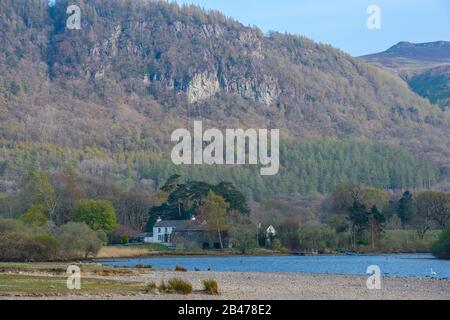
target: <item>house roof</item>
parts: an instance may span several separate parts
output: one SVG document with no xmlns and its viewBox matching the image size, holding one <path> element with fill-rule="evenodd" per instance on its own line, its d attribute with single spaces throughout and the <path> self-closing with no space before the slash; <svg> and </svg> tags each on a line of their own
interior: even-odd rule
<svg viewBox="0 0 450 320">
<path fill-rule="evenodd" d="M 177 231 L 189 231 L 202 230 L 204 226 L 197 221 L 189 220 L 169 220 L 167 221 L 162 221 L 155 223 L 154 227 L 159 228 L 173 228 Z"/>
</svg>

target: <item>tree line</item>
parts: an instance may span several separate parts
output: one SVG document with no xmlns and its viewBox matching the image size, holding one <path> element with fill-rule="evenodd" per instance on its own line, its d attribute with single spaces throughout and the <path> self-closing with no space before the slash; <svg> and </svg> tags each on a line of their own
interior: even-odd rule
<svg viewBox="0 0 450 320">
<path fill-rule="evenodd" d="M 359 185 L 341 184 L 328 195 L 319 195 L 304 197 L 298 195 L 263 201 L 252 211 L 253 231 L 258 223 L 262 223 L 262 230 L 273 224 L 278 232 L 279 245 L 291 251 L 335 252 L 335 250 L 365 252 L 429 252 L 431 243 L 435 241 L 442 230 L 449 228 L 450 220 L 450 193 L 429 190 L 416 192 L 405 191 L 401 193 L 366 187 Z M 261 246 L 265 241 L 264 236 L 260 241 Z"/>
<path fill-rule="evenodd" d="M 259 202 L 264 199 L 273 195 L 285 195 L 297 192 L 302 194 L 329 193 L 341 183 L 358 183 L 381 189 L 413 189 L 430 188 L 449 173 L 430 162 L 417 159 L 401 147 L 355 140 L 341 140 L 333 138 L 305 138 L 299 141 L 282 140 L 280 152 L 280 174 L 269 178 L 258 175 L 259 168 L 249 166 L 174 166 L 167 154 L 159 151 L 132 151 L 112 153 L 95 145 L 81 149 L 62 147 L 49 144 L 32 143 L 0 142 L 0 190 L 4 193 L 14 193 L 20 186 L 23 178 L 31 169 L 64 174 L 68 167 L 81 178 L 95 178 L 106 186 L 112 184 L 119 190 L 136 190 L 143 183 L 151 186 L 153 190 L 157 190 L 175 173 L 195 180 L 215 184 L 225 181 L 231 182 L 243 192 L 248 198 Z"/>
<path fill-rule="evenodd" d="M 2 234 L 5 250 L 18 238 L 17 234 L 27 235 L 21 239 L 23 246 L 21 250 L 31 250 L 38 243 L 43 257 L 84 257 L 95 254 L 102 244 L 117 244 L 126 243 L 137 234 L 151 229 L 158 218 L 166 220 L 188 220 L 194 216 L 200 221 L 206 221 L 208 230 L 217 234 L 223 247 L 223 239 L 227 237 L 234 248 L 246 253 L 260 246 L 278 250 L 323 252 L 339 250 L 372 251 L 389 250 L 398 251 L 405 250 L 405 244 L 394 244 L 396 237 L 411 237 L 405 243 L 417 244 L 416 250 L 429 250 L 430 239 L 436 240 L 437 231 L 445 229 L 449 225 L 450 215 L 449 209 L 450 193 L 426 190 L 418 192 L 406 191 L 402 193 L 347 183 L 338 185 L 331 193 L 303 195 L 295 192 L 289 195 L 268 197 L 260 202 L 253 202 L 231 182 L 209 183 L 184 177 L 177 174 L 170 176 L 160 188 L 154 189 L 151 185 L 143 184 L 129 190 L 119 188 L 109 180 L 81 177 L 73 170 L 67 169 L 63 173 L 32 170 L 22 180 L 20 189 L 15 193 L 0 198 L 0 213 L 4 230 L 10 230 Z M 72 241 L 77 248 L 64 248 L 65 239 L 80 232 L 89 243 Z M 264 229 L 272 224 L 277 231 L 277 237 L 268 239 Z M 30 259 L 37 259 L 35 255 L 30 255 Z"/>
</svg>

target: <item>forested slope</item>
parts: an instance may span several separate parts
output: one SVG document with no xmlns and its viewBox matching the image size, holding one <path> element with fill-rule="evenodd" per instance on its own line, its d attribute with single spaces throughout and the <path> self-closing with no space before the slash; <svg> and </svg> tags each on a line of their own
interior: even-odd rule
<svg viewBox="0 0 450 320">
<path fill-rule="evenodd" d="M 401 79 L 331 47 L 298 36 L 275 33 L 264 35 L 259 29 L 247 27 L 216 12 L 206 12 L 195 6 L 181 7 L 163 2 L 104 0 L 77 0 L 82 12 L 82 30 L 65 29 L 67 7 L 73 2 L 61 0 L 49 7 L 44 0 L 3 0 L 0 4 L 0 154 L 1 192 L 12 192 L 20 187 L 20 179 L 28 170 L 39 167 L 49 171 L 59 171 L 71 166 L 80 175 L 129 189 L 144 182 L 156 188 L 172 173 L 178 171 L 208 180 L 230 180 L 257 199 L 269 194 L 324 192 L 341 182 L 348 181 L 388 188 L 429 187 L 439 179 L 450 158 L 449 137 L 449 114 L 413 93 Z M 282 167 L 279 176 L 269 179 L 261 178 L 254 168 L 239 167 L 213 168 L 196 167 L 176 168 L 170 163 L 170 132 L 179 127 L 191 128 L 194 119 L 204 120 L 206 126 L 224 128 L 280 128 L 283 136 Z"/>
</svg>

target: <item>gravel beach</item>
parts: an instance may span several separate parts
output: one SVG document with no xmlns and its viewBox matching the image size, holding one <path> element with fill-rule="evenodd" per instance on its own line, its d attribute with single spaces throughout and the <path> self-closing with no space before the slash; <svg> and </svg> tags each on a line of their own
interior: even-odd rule
<svg viewBox="0 0 450 320">
<path fill-rule="evenodd" d="M 229 300 L 360 300 L 450 300 L 450 280 L 399 278 L 382 278 L 382 290 L 368 290 L 366 286 L 367 277 L 353 276 L 319 275 L 292 273 L 240 273 L 152 271 L 142 276 L 123 276 L 101 277 L 105 279 L 159 283 L 175 277 L 184 279 L 192 283 L 194 288 L 194 293 L 187 296 L 180 295 L 151 293 L 134 296 L 78 296 L 38 298 L 47 300 L 60 299 L 88 299 L 155 300 L 182 300 L 186 299 L 193 300 L 218 299 Z M 202 293 L 202 280 L 216 279 L 219 285 L 220 296 L 209 296 Z"/>
<path fill-rule="evenodd" d="M 387 278 L 382 279 L 382 290 L 368 290 L 366 285 L 367 277 L 325 275 L 314 275 L 295 273 L 231 273 L 209 272 L 193 272 L 182 274 L 175 272 L 153 272 L 144 277 L 146 281 L 159 283 L 162 279 L 166 280 L 175 277 L 179 277 L 192 282 L 194 289 L 201 290 L 203 280 L 214 278 L 218 281 L 221 294 L 217 299 L 258 300 L 287 300 L 330 299 L 389 299 L 393 300 L 398 299 L 441 299 L 450 300 L 450 280 L 419 279 Z M 204 295 L 194 295 L 188 297 L 190 298 L 205 299 Z M 167 297 L 157 296 L 153 298 L 187 298 L 185 297 Z"/>
</svg>

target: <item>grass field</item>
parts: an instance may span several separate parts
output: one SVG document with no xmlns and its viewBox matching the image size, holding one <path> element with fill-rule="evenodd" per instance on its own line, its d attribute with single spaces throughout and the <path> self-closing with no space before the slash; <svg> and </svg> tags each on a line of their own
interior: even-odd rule
<svg viewBox="0 0 450 320">
<path fill-rule="evenodd" d="M 126 296 L 138 294 L 144 292 L 144 285 L 138 282 L 128 282 L 89 278 L 81 278 L 81 290 L 69 290 L 66 285 L 67 277 L 53 276 L 12 275 L 0 274 L 0 296 L 52 296 L 83 295 L 122 295 Z"/>
<path fill-rule="evenodd" d="M 72 295 L 76 296 L 83 295 L 117 295 L 128 296 L 138 294 L 144 292 L 145 284 L 138 281 L 134 282 L 116 281 L 103 278 L 101 277 L 122 276 L 137 276 L 141 275 L 143 271 L 135 269 L 106 267 L 95 264 L 82 264 L 78 265 L 81 270 L 81 290 L 68 290 L 66 282 L 70 274 L 65 273 L 69 264 L 55 263 L 0 263 L 0 297 L 17 296 L 63 296 Z"/>
<path fill-rule="evenodd" d="M 0 274 L 21 274 L 34 275 L 57 276 L 67 276 L 67 268 L 71 265 L 76 265 L 80 268 L 81 272 L 84 276 L 132 276 L 141 274 L 142 270 L 129 268 L 109 267 L 98 264 L 87 264 L 65 263 L 0 263 Z"/>
</svg>

